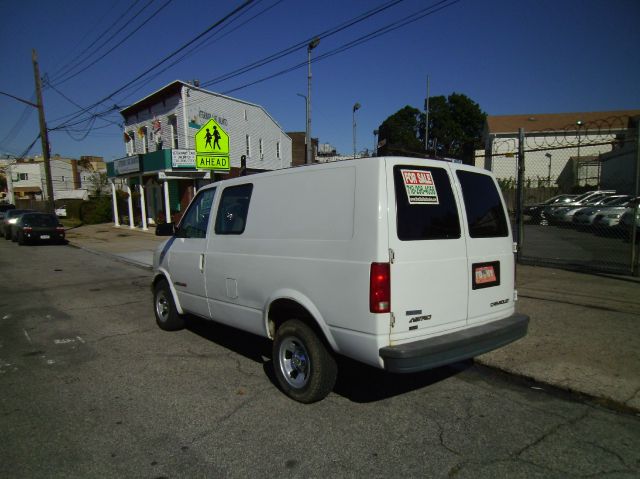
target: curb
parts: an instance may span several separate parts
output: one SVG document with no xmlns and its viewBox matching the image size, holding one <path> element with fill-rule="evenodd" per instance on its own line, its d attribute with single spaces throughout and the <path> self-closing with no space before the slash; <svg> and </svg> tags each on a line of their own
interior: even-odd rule
<svg viewBox="0 0 640 479">
<path fill-rule="evenodd" d="M 116 255 L 116 254 L 93 250 L 69 241 L 68 246 L 99 256 L 116 260 L 116 261 L 150 271 L 154 268 L 150 265 Z"/>
</svg>

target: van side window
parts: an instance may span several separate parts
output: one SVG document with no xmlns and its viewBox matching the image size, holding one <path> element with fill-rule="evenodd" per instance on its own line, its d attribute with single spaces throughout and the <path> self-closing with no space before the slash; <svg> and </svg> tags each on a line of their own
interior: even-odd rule
<svg viewBox="0 0 640 479">
<path fill-rule="evenodd" d="M 447 171 L 443 168 L 396 165 L 394 169 L 394 177 L 396 201 L 397 227 L 397 236 L 402 241 L 445 239 L 453 239 L 460 238 L 461 232 L 457 207 Z"/>
<path fill-rule="evenodd" d="M 202 190 L 192 202 L 182 219 L 176 232 L 176 236 L 182 238 L 205 238 L 210 215 L 216 188 Z"/>
<path fill-rule="evenodd" d="M 458 170 L 457 175 L 461 185 L 464 200 L 470 235 L 473 238 L 508 237 L 508 227 L 504 209 L 493 179 L 487 175 L 468 171 Z"/>
<path fill-rule="evenodd" d="M 215 233 L 219 235 L 224 235 L 233 234 L 238 235 L 244 232 L 246 224 L 250 200 L 253 187 L 252 183 L 243 185 L 228 187 L 223 191 L 218 210 L 215 227 Z"/>
</svg>

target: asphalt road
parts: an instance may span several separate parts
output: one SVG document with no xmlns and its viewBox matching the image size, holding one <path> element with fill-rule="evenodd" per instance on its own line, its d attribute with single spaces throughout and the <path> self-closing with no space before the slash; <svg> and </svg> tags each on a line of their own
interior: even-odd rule
<svg viewBox="0 0 640 479">
<path fill-rule="evenodd" d="M 627 274 L 631 271 L 631 243 L 620 230 L 598 230 L 599 235 L 585 228 L 581 229 L 569 226 L 526 224 L 524 228 L 524 240 L 521 250 L 523 260 L 534 263 L 545 264 L 559 264 Z"/>
<path fill-rule="evenodd" d="M 306 406 L 287 399 L 274 384 L 268 341 L 194 319 L 187 330 L 170 334 L 155 327 L 147 271 L 67 246 L 22 247 L 0 239 L 0 478 L 106 477 L 453 477 L 457 478 L 508 477 L 638 477 L 640 473 L 640 417 L 612 411 L 481 368 L 470 362 L 415 375 L 391 375 L 344 360 L 336 389 L 322 402 Z"/>
</svg>

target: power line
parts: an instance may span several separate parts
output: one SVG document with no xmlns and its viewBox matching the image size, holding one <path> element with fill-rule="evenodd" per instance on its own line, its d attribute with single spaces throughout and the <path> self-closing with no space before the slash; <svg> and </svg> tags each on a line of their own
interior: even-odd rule
<svg viewBox="0 0 640 479">
<path fill-rule="evenodd" d="M 137 27 L 112 47 L 85 67 L 73 74 L 57 81 L 56 83 L 58 86 L 81 74 L 111 53 L 123 43 L 136 33 L 143 27 L 148 24 L 151 20 L 170 4 L 174 0 L 168 0 L 157 9 Z"/>
<path fill-rule="evenodd" d="M 217 21 L 191 40 L 174 51 L 124 85 L 89 107 L 85 110 L 90 110 L 110 99 L 126 88 L 142 78 L 152 71 L 184 50 L 214 29 L 225 22 L 230 18 L 234 16 L 256 0 L 245 0 L 241 5 L 237 7 L 221 19 Z M 68 126 L 69 122 L 82 115 L 82 111 L 54 129 L 59 129 L 65 126 Z"/>
<path fill-rule="evenodd" d="M 129 9 L 126 9 L 115 21 L 100 34 L 96 38 L 93 42 L 88 45 L 85 49 L 72 60 L 53 74 L 52 79 L 55 80 L 58 78 L 67 74 L 85 61 L 86 59 L 79 60 L 87 52 L 112 29 L 129 13 Z M 94 51 L 88 54 L 87 59 L 95 53 L 105 44 L 103 44 Z M 148 5 L 155 0 L 150 0 L 148 4 L 143 7 L 143 9 L 136 13 L 136 15 L 141 13 Z M 135 0 L 130 9 L 133 9 L 141 0 Z M 69 66 L 76 61 L 75 65 Z M 127 22 L 126 26 L 130 22 Z"/>
<path fill-rule="evenodd" d="M 126 90 L 130 90 L 127 95 L 120 99 L 123 100 L 130 97 L 136 92 L 146 86 L 148 82 L 152 81 L 166 71 L 183 61 L 197 51 L 208 46 L 214 41 L 218 41 L 227 36 L 284 1 L 285 0 L 276 0 L 274 3 L 266 7 L 235 27 L 228 31 L 223 33 L 223 30 L 231 25 L 249 10 L 244 12 L 236 18 L 232 20 L 229 24 L 222 27 L 219 32 L 206 39 L 202 39 L 200 43 L 194 45 L 184 54 L 162 69 L 158 71 L 152 76 L 143 81 L 139 81 L 137 85 L 133 85 Z M 255 6 L 263 0 L 258 0 Z"/>
<path fill-rule="evenodd" d="M 386 10 L 404 1 L 405 0 L 392 0 L 359 15 L 317 35 L 311 37 L 271 55 L 228 73 L 204 82 L 202 86 L 209 86 L 232 78 L 272 62 L 303 48 L 306 48 L 309 42 L 314 38 L 318 38 L 323 39 L 336 34 Z"/>
<path fill-rule="evenodd" d="M 307 44 L 312 39 L 306 39 L 294 45 L 253 63 L 205 83 L 203 87 L 237 76 L 281 58 L 302 48 L 306 48 Z M 334 35 L 359 23 L 396 5 L 405 0 L 391 0 L 346 21 L 313 37 L 325 38 Z M 204 44 L 213 41 L 213 37 L 195 45 L 183 55 L 175 61 L 155 74 L 152 79 L 183 60 Z M 234 31 L 281 2 L 283 0 L 279 0 L 274 4 L 264 9 L 235 28 L 221 36 L 217 38 L 218 40 Z M 127 98 L 134 92 L 139 90 L 142 86 L 139 86 L 122 99 Z M 145 83 L 149 80 L 145 78 Z"/>
<path fill-rule="evenodd" d="M 387 25 L 323 54 L 317 56 L 313 58 L 312 63 L 324 60 L 330 57 L 343 52 L 400 28 L 453 5 L 462 0 L 442 0 L 430 6 L 407 16 L 402 19 Z M 235 88 L 223 92 L 225 95 L 274 78 L 303 67 L 307 65 L 306 60 L 288 68 Z"/>
</svg>

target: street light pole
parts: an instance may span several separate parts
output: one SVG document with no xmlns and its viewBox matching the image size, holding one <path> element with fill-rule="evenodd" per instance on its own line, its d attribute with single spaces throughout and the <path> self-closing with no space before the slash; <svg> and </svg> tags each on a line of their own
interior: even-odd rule
<svg viewBox="0 0 640 479">
<path fill-rule="evenodd" d="M 549 160 L 548 165 L 548 187 L 550 187 L 551 168 L 552 153 L 546 153 L 545 155 L 548 159 Z"/>
<path fill-rule="evenodd" d="M 306 164 L 312 164 L 311 125 L 311 82 L 312 78 L 311 69 L 311 51 L 318 46 L 320 39 L 316 36 L 308 45 L 307 52 L 308 50 L 308 90 L 306 100 L 306 138 L 305 136 L 306 144 L 306 156 L 305 160 Z"/>
<path fill-rule="evenodd" d="M 377 145 L 378 141 L 377 138 L 380 130 L 376 129 L 374 131 L 373 129 L 374 139 L 373 156 L 376 156 L 377 158 Z"/>
<path fill-rule="evenodd" d="M 306 123 L 305 134 L 305 155 L 304 164 L 308 164 L 310 162 L 307 160 L 308 156 L 308 148 L 307 148 L 309 136 L 309 103 L 308 98 L 305 94 L 297 93 L 297 95 L 305 100 L 305 119 Z"/>
<path fill-rule="evenodd" d="M 578 160 L 580 160 L 580 154 L 581 138 L 580 133 L 581 135 L 581 131 L 580 129 L 583 124 L 584 123 L 580 120 L 579 119 L 576 123 L 577 127 L 578 147 L 577 153 L 578 155 Z"/>
<path fill-rule="evenodd" d="M 353 157 L 355 160 L 356 156 L 356 126 L 355 113 L 358 109 L 362 108 L 361 107 L 360 103 L 356 102 L 353 106 Z"/>
</svg>

